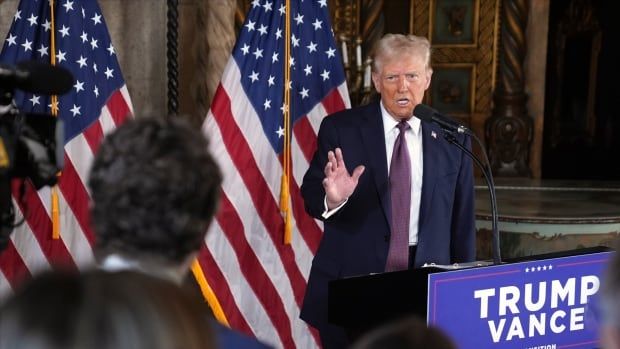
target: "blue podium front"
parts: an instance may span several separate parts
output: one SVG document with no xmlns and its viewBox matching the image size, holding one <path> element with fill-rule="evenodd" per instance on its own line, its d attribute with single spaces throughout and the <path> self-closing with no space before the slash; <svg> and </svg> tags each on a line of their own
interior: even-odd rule
<svg viewBox="0 0 620 349">
<path fill-rule="evenodd" d="M 460 348 L 516 348 L 520 349 L 541 348 L 569 348 L 574 349 L 599 347 L 598 337 L 600 314 L 598 303 L 601 281 L 608 261 L 615 252 L 600 252 L 588 254 L 475 268 L 452 270 L 428 275 L 428 285 L 427 322 L 440 328 L 453 338 Z"/>
</svg>

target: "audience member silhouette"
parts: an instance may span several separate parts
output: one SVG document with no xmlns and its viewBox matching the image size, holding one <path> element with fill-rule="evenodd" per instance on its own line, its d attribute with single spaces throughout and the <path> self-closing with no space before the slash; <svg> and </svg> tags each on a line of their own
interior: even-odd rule
<svg viewBox="0 0 620 349">
<path fill-rule="evenodd" d="M 15 349 L 19 348 L 38 349 L 166 349 L 174 348 L 195 349 L 216 348 L 210 324 L 202 309 L 206 305 L 190 293 L 167 281 L 140 273 L 128 272 L 111 273 L 100 271 L 91 271 L 83 274 L 49 273 L 36 277 L 6 300 L 0 308 L 0 349 Z"/>
<path fill-rule="evenodd" d="M 167 279 L 180 284 L 188 277 L 190 267 L 203 243 L 208 228 L 216 211 L 222 177 L 218 167 L 208 150 L 208 143 L 201 131 L 179 117 L 160 118 L 152 117 L 132 120 L 122 125 L 105 139 L 95 157 L 89 179 L 92 199 L 92 221 L 97 241 L 95 255 L 101 267 L 107 271 L 126 270 L 136 270 Z M 229 329 L 213 320 L 219 346 L 224 349 L 233 348 L 268 348 L 255 339 Z"/>
<path fill-rule="evenodd" d="M 432 327 L 427 327 L 425 323 L 416 317 L 411 317 L 390 323 L 369 332 L 361 337 L 353 344 L 352 349 L 450 349 L 456 349 L 455 344 L 439 329 Z"/>
</svg>

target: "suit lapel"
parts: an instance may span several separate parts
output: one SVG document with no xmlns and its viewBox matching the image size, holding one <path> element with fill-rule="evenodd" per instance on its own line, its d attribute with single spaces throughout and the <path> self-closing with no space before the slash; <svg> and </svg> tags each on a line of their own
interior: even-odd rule
<svg viewBox="0 0 620 349">
<path fill-rule="evenodd" d="M 360 126 L 360 131 L 365 150 L 368 157 L 368 165 L 370 168 L 377 191 L 388 224 L 390 224 L 390 218 L 391 214 L 387 163 L 385 147 L 385 138 L 380 108 L 378 103 L 374 103 L 365 108 L 362 116 L 363 121 Z"/>
<path fill-rule="evenodd" d="M 422 122 L 423 163 L 423 169 L 422 184 L 419 226 L 421 226 L 427 211 L 430 207 L 432 197 L 438 175 L 437 161 L 436 157 L 438 153 L 438 148 L 441 143 L 441 139 L 438 137 L 443 137 L 443 133 L 427 122 Z"/>
</svg>

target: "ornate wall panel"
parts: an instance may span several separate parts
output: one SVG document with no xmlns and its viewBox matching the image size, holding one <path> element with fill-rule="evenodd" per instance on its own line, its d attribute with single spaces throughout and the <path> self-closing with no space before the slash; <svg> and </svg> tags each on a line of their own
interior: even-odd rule
<svg viewBox="0 0 620 349">
<path fill-rule="evenodd" d="M 346 56 L 344 62 L 352 104 L 357 105 L 367 102 L 374 91 L 368 80 L 371 50 L 376 41 L 386 32 L 386 28 L 403 27 L 408 29 L 409 33 L 428 37 L 433 47 L 433 65 L 435 72 L 432 86 L 427 95 L 427 102 L 469 125 L 482 137 L 484 122 L 491 112 L 496 61 L 498 29 L 499 0 L 401 0 L 389 2 L 382 0 L 331 0 L 329 3 L 333 28 L 341 53 Z M 245 11 L 250 4 L 250 0 L 237 0 L 236 27 L 241 25 Z M 404 26 L 394 26 L 395 22 L 404 23 Z M 409 11 L 402 11 L 403 7 Z"/>
<path fill-rule="evenodd" d="M 444 112 L 456 117 L 467 123 L 481 136 L 484 120 L 489 116 L 491 111 L 496 62 L 498 23 L 498 0 L 455 1 L 456 0 L 432 0 L 428 1 L 413 1 L 411 5 L 411 32 L 417 35 L 428 36 L 433 48 L 433 65 L 435 73 L 429 95 L 429 103 Z"/>
</svg>

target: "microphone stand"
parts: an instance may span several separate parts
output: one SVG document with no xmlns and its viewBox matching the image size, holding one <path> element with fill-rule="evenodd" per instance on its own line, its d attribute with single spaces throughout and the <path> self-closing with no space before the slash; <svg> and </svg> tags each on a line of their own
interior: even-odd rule
<svg viewBox="0 0 620 349">
<path fill-rule="evenodd" d="M 444 138 L 450 143 L 456 146 L 468 155 L 478 165 L 482 172 L 489 190 L 490 195 L 492 219 L 492 238 L 493 240 L 492 245 L 493 261 L 494 265 L 501 264 L 500 239 L 498 228 L 498 214 L 496 196 L 495 187 L 490 167 L 490 163 L 484 147 L 479 139 L 473 132 L 469 133 L 476 141 L 479 144 L 488 165 L 483 165 L 481 161 L 468 149 L 458 142 L 452 131 L 444 129 Z"/>
</svg>

